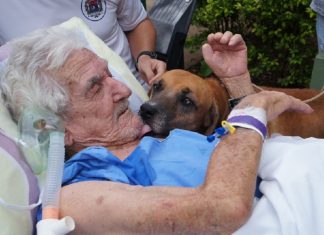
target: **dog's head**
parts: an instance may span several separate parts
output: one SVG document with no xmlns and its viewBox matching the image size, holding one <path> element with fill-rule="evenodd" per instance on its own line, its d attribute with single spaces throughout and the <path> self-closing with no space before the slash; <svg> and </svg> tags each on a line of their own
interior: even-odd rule
<svg viewBox="0 0 324 235">
<path fill-rule="evenodd" d="M 163 74 L 160 80 L 156 81 L 152 86 L 150 93 L 150 100 L 144 103 L 141 107 L 139 113 L 142 118 L 152 129 L 153 133 L 159 136 L 166 136 L 173 129 L 177 128 L 195 131 L 206 135 L 210 134 L 221 119 L 228 113 L 227 102 L 228 97 L 224 89 L 216 79 L 204 79 L 189 72 L 182 70 L 172 70 Z"/>
</svg>

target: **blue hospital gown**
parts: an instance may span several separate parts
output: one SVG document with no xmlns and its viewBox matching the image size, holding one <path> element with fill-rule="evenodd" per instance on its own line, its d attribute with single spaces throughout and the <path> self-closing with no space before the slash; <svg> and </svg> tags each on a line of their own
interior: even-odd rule
<svg viewBox="0 0 324 235">
<path fill-rule="evenodd" d="M 143 185 L 141 186 L 160 185 L 194 187 L 201 185 L 204 180 L 208 162 L 213 151 L 219 140 L 217 139 L 212 142 L 207 141 L 206 136 L 190 131 L 176 129 L 172 131 L 166 139 L 162 140 L 151 137 L 144 137 L 134 151 L 124 160 L 120 160 L 104 147 L 90 147 L 83 150 L 78 153 L 65 163 L 63 185 L 84 181 L 99 180 L 106 180 L 125 183 L 132 185 Z"/>
</svg>

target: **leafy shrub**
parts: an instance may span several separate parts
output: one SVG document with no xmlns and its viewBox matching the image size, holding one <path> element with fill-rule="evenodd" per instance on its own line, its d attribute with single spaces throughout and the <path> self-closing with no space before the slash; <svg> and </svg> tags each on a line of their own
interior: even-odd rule
<svg viewBox="0 0 324 235">
<path fill-rule="evenodd" d="M 288 87 L 305 87 L 309 84 L 314 58 L 317 52 L 317 47 L 315 27 L 315 21 L 316 15 L 309 6 L 311 0 L 204 0 L 200 0 L 193 19 L 193 24 L 203 28 L 204 30 L 195 36 L 189 37 L 185 45 L 192 49 L 200 47 L 209 33 L 220 31 L 222 32 L 229 31 L 242 34 L 243 37 L 248 47 L 249 68 L 253 82 L 262 85 L 266 85 Z"/>
</svg>

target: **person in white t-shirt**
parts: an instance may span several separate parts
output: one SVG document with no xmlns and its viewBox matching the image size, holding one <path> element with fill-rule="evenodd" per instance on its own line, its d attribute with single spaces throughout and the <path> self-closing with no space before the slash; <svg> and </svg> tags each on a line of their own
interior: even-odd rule
<svg viewBox="0 0 324 235">
<path fill-rule="evenodd" d="M 75 16 L 81 18 L 90 28 L 99 37 L 113 50 L 122 57 L 129 67 L 131 71 L 145 88 L 157 77 L 165 71 L 166 67 L 164 62 L 154 58 L 154 54 L 148 53 L 155 50 L 156 32 L 140 0 L 70 0 L 72 1 L 60 0 L 51 1 L 45 0 L 31 0 L 27 2 L 20 0 L 12 0 L 10 1 L 0 1 L 0 46 L 10 40 L 24 35 L 39 28 L 44 28 L 61 23 Z M 138 72 L 135 65 L 137 60 Z"/>
</svg>

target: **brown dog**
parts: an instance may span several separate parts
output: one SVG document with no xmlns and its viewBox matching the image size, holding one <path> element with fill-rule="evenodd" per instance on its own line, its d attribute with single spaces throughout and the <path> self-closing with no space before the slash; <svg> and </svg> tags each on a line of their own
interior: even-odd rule
<svg viewBox="0 0 324 235">
<path fill-rule="evenodd" d="M 177 128 L 195 131 L 208 135 L 212 133 L 215 127 L 219 125 L 221 120 L 225 120 L 230 110 L 228 104 L 229 95 L 224 87 L 218 80 L 211 78 L 205 79 L 184 70 L 171 70 L 162 75 L 161 79 L 153 84 L 150 94 L 150 100 L 142 105 L 139 113 L 142 118 L 152 129 L 153 133 L 159 136 L 166 136 L 172 129 Z M 309 103 L 315 111 L 311 114 L 303 114 L 295 112 L 286 112 L 281 115 L 274 121 L 269 123 L 268 128 L 268 134 L 277 133 L 294 136 L 324 138 L 324 95 Z M 304 100 L 312 97 L 319 92 L 309 89 L 293 89 L 267 88 L 267 90 L 275 90 L 284 92 L 288 94 Z"/>
</svg>

